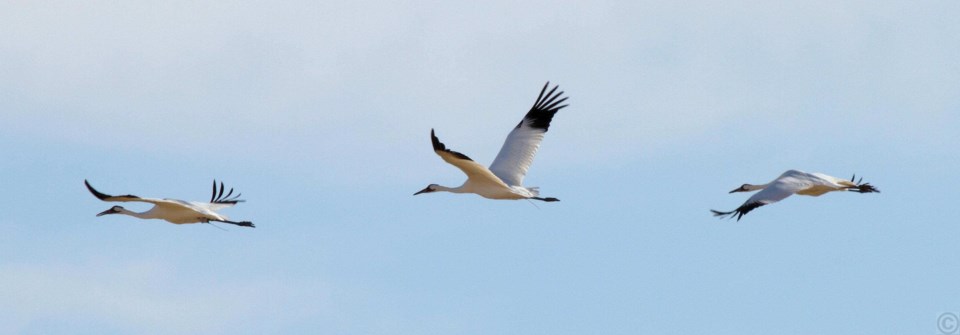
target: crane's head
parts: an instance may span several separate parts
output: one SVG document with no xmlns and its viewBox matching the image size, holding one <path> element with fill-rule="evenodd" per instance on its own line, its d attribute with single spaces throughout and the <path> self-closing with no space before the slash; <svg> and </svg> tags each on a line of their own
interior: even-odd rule
<svg viewBox="0 0 960 335">
<path fill-rule="evenodd" d="M 123 207 L 119 206 L 113 206 L 113 207 L 96 215 L 97 217 L 110 214 L 116 214 L 121 213 L 124 209 Z"/>
<path fill-rule="evenodd" d="M 760 185 L 744 184 L 738 188 L 731 191 L 728 193 L 743 192 L 750 192 L 754 191 L 761 190 L 767 187 L 769 184 Z"/>
<path fill-rule="evenodd" d="M 422 190 L 415 193 L 414 195 L 417 195 L 423 193 L 428 193 L 437 191 L 437 187 L 440 185 L 435 184 L 431 184 Z"/>
</svg>

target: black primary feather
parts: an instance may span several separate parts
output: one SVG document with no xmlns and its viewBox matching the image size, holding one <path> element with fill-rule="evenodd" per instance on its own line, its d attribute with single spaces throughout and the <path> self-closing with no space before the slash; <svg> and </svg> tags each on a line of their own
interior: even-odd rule
<svg viewBox="0 0 960 335">
<path fill-rule="evenodd" d="M 91 186 L 87 180 L 84 181 L 84 182 L 89 191 L 96 197 L 101 200 L 105 201 L 109 201 L 108 198 L 121 197 L 131 198 L 135 198 L 139 199 L 139 197 L 134 195 L 126 195 L 114 196 L 102 193 L 98 191 Z"/>
<path fill-rule="evenodd" d="M 556 112 L 569 105 L 559 105 L 568 99 L 568 97 L 556 100 L 562 96 L 564 92 L 554 93 L 558 88 L 558 84 L 545 95 L 544 94 L 549 86 L 549 82 L 546 82 L 533 106 L 516 128 L 522 127 L 524 122 L 528 122 L 531 128 L 548 130 L 550 123 Z"/>
<path fill-rule="evenodd" d="M 431 138 L 432 144 L 434 151 L 438 151 L 447 152 L 453 155 L 458 158 L 472 161 L 472 159 L 465 155 L 461 153 L 447 149 L 445 145 L 439 141 L 439 140 L 435 135 L 434 129 L 431 129 Z"/>
<path fill-rule="evenodd" d="M 231 198 L 230 196 L 234 190 L 232 187 L 225 197 L 223 195 L 225 188 L 223 181 L 220 184 L 220 188 L 218 192 L 216 180 L 213 180 L 213 192 L 210 203 L 235 204 L 239 202 L 243 202 L 245 200 L 238 200 L 241 194 L 239 193 L 235 196 Z"/>
<path fill-rule="evenodd" d="M 745 204 L 739 207 L 733 211 L 726 212 L 722 212 L 714 210 L 710 211 L 716 216 L 721 216 L 719 217 L 728 216 L 731 218 L 736 216 L 738 222 L 742 217 L 742 216 L 759 207 L 766 205 L 767 204 L 762 202 L 758 201 L 751 203 Z"/>
</svg>

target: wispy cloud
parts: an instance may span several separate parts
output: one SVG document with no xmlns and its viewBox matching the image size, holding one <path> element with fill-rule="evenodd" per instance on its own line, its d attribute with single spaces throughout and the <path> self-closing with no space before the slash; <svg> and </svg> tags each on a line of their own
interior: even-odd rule
<svg viewBox="0 0 960 335">
<path fill-rule="evenodd" d="M 83 264 L 14 264 L 0 265 L 0 272 L 5 273 L 0 279 L 0 331 L 5 333 L 44 332 L 44 320 L 90 320 L 127 333 L 219 333 L 257 329 L 268 332 L 308 318 L 328 318 L 328 289 L 316 281 L 302 282 L 289 278 L 273 278 L 268 275 L 252 278 L 235 278 L 229 281 L 217 280 L 179 272 L 167 264 L 160 262 L 90 262 Z M 251 320 L 258 320 L 256 328 L 251 324 Z"/>
<path fill-rule="evenodd" d="M 93 145 L 164 150 L 210 143 L 211 137 L 236 145 L 226 152 L 275 152 L 278 147 L 300 152 L 299 143 L 310 142 L 321 152 L 345 153 L 358 149 L 353 145 L 332 144 L 345 136 L 374 138 L 389 142 L 407 139 L 437 124 L 457 132 L 465 121 L 477 132 L 499 134 L 521 114 L 541 81 L 551 79 L 569 89 L 572 106 L 558 122 L 579 125 L 566 128 L 587 149 L 598 141 L 616 143 L 620 151 L 656 147 L 730 123 L 788 131 L 796 128 L 823 127 L 822 118 L 833 118 L 824 131 L 840 131 L 853 122 L 871 122 L 885 130 L 906 129 L 917 136 L 939 128 L 957 106 L 955 74 L 959 74 L 957 28 L 944 20 L 920 18 L 944 16 L 933 6 L 872 5 L 868 2 L 755 3 L 751 6 L 719 6 L 707 1 L 682 4 L 602 2 L 520 6 L 498 3 L 484 4 L 472 9 L 416 2 L 399 5 L 360 2 L 335 3 L 292 2 L 281 5 L 215 5 L 181 2 L 132 5 L 105 2 L 22 4 L 1 14 L 5 33 L 0 48 L 0 84 L 7 93 L 0 122 L 20 125 L 10 131 Z M 590 136 L 592 129 L 603 129 L 605 137 Z M 597 154 L 614 155 L 622 152 L 589 150 Z M 786 116 L 797 127 L 781 125 Z"/>
</svg>

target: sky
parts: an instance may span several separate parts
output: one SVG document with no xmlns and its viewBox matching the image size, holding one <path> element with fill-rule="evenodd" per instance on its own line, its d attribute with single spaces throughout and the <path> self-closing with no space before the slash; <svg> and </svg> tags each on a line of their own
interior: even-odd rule
<svg viewBox="0 0 960 335">
<path fill-rule="evenodd" d="M 0 1 L 0 240 L 0 334 L 260 334 L 264 333 L 389 334 L 954 334 L 949 318 L 960 311 L 960 227 L 954 215 L 960 158 L 960 1 L 482 1 L 239 1 L 93 1 Z M 571 105 L 557 114 L 524 183 L 561 202 L 535 204 L 442 193 L 411 196 L 430 183 L 457 187 L 466 177 L 431 152 L 430 129 L 448 146 L 485 165 L 493 160 L 505 136 L 529 109 L 546 80 L 559 85 Z M 82 185 L 85 179 L 104 193 L 204 201 L 214 178 L 241 192 L 246 202 L 223 212 L 258 227 L 180 225 L 123 216 L 94 216 L 112 205 L 93 198 Z M 726 193 L 744 183 L 763 184 L 790 168 L 847 178 L 854 173 L 883 191 L 878 194 L 834 193 L 815 198 L 796 196 L 752 212 L 739 221 L 713 218 L 708 209 L 733 210 L 749 196 Z M 130 203 L 128 208 L 143 211 L 150 205 Z"/>
</svg>

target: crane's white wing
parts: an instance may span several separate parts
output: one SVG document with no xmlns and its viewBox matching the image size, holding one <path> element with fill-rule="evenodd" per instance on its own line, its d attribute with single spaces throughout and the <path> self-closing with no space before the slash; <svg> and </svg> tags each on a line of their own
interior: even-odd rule
<svg viewBox="0 0 960 335">
<path fill-rule="evenodd" d="M 543 88 L 534 105 L 517 126 L 510 132 L 497 156 L 491 165 L 489 170 L 507 184 L 515 186 L 522 186 L 523 179 L 531 164 L 554 115 L 559 110 L 568 105 L 561 105 L 567 98 L 560 99 L 563 92 L 555 93 L 557 86 L 545 94 L 549 81 Z"/>
<path fill-rule="evenodd" d="M 88 189 L 94 196 L 103 201 L 112 202 L 139 202 L 150 203 L 159 206 L 185 207 L 190 208 L 190 207 L 177 200 L 167 199 L 145 198 L 133 195 L 124 195 L 114 196 L 102 193 L 92 187 L 86 179 L 85 184 Z"/>
<path fill-rule="evenodd" d="M 223 208 L 230 207 L 244 200 L 238 200 L 239 194 L 231 198 L 233 191 L 232 188 L 226 196 L 223 195 L 223 184 L 222 182 L 218 193 L 218 189 L 214 180 L 213 193 L 210 203 L 191 202 L 175 199 L 168 199 L 145 198 L 129 194 L 116 196 L 105 194 L 96 190 L 85 179 L 85 184 L 88 189 L 94 196 L 103 201 L 114 202 L 142 202 L 154 204 L 159 207 L 168 208 L 172 210 L 176 208 L 185 208 L 202 212 L 216 211 Z"/>
<path fill-rule="evenodd" d="M 798 182 L 793 178 L 781 178 L 776 180 L 759 192 L 750 197 L 746 202 L 733 211 L 727 212 L 720 212 L 715 210 L 711 210 L 715 216 L 722 216 L 727 215 L 736 216 L 738 221 L 742 216 L 759 207 L 777 202 L 786 198 L 803 188 L 803 184 Z"/>
<path fill-rule="evenodd" d="M 744 206 L 756 203 L 762 203 L 757 207 L 764 205 L 775 203 L 790 196 L 802 188 L 802 185 L 798 183 L 781 180 L 777 180 L 759 192 L 750 197 L 744 204 Z"/>
<path fill-rule="evenodd" d="M 436 137 L 433 129 L 431 129 L 431 140 L 434 151 L 446 162 L 457 167 L 466 174 L 468 178 L 468 182 L 485 183 L 490 183 L 503 186 L 505 188 L 510 188 L 504 182 L 485 167 L 477 163 L 465 155 L 461 153 L 447 149 L 445 145 Z"/>
</svg>

